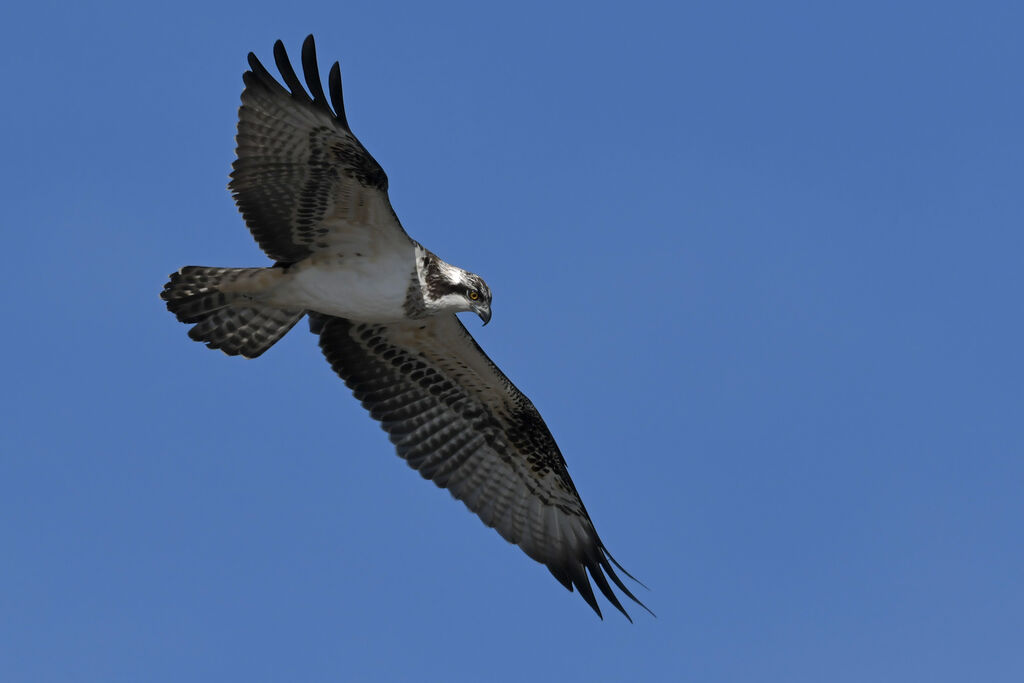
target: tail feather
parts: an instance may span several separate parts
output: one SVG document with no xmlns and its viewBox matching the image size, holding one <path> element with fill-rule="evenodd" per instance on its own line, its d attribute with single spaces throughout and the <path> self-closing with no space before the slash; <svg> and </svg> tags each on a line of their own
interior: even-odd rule
<svg viewBox="0 0 1024 683">
<path fill-rule="evenodd" d="M 220 349 L 230 355 L 242 355 L 248 358 L 256 358 L 272 346 L 302 318 L 306 311 L 283 310 L 260 305 L 254 295 L 264 285 L 263 279 L 277 275 L 272 269 L 256 268 L 219 268 L 188 266 L 171 275 L 161 294 L 169 309 L 182 322 L 195 324 L 189 332 L 190 338 L 206 343 L 209 348 Z"/>
<path fill-rule="evenodd" d="M 190 338 L 203 342 L 211 349 L 219 349 L 229 355 L 240 355 L 250 358 L 256 358 L 272 346 L 300 320 L 304 312 L 285 311 L 271 308 L 242 308 L 228 307 L 211 313 L 193 327 L 189 332 Z"/>
</svg>

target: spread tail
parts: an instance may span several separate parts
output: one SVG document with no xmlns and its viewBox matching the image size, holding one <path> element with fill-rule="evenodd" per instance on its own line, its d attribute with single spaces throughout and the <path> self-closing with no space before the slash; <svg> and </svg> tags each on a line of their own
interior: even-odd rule
<svg viewBox="0 0 1024 683">
<path fill-rule="evenodd" d="M 272 346 L 301 319 L 306 311 L 291 311 L 260 305 L 258 294 L 266 289 L 281 274 L 279 270 L 271 268 L 224 268 L 187 266 L 172 275 L 161 293 L 161 298 L 167 302 L 167 307 L 182 323 L 195 323 L 188 335 L 194 340 L 204 342 L 209 348 L 220 349 L 227 354 L 255 358 Z"/>
</svg>

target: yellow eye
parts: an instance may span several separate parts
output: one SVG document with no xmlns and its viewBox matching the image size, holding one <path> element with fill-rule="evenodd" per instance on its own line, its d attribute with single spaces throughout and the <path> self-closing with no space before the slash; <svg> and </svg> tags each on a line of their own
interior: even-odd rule
<svg viewBox="0 0 1024 683">
<path fill-rule="evenodd" d="M 469 290 L 469 297 L 470 299 L 475 301 L 479 299 L 479 295 L 477 291 L 473 290 Z"/>
</svg>

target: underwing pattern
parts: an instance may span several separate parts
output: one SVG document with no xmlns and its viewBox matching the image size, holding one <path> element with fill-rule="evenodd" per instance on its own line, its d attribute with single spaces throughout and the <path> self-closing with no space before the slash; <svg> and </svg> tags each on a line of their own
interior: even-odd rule
<svg viewBox="0 0 1024 683">
<path fill-rule="evenodd" d="M 255 268 L 184 267 L 172 275 L 160 294 L 179 321 L 192 325 L 188 336 L 230 354 L 253 358 L 267 351 L 305 315 L 328 363 L 387 433 L 398 455 L 420 474 L 451 493 L 488 526 L 543 565 L 570 591 L 576 591 L 601 616 L 591 580 L 612 605 L 629 618 L 614 589 L 641 605 L 617 574 L 630 575 L 609 555 L 571 479 L 564 458 L 539 412 L 482 350 L 455 314 L 473 311 L 487 324 L 491 316 L 491 291 L 480 276 L 447 263 L 407 235 L 389 203 L 387 174 L 351 132 L 344 109 L 339 65 L 335 62 L 328 76 L 329 98 L 321 83 L 313 38 L 309 35 L 302 47 L 303 85 L 279 40 L 273 48 L 282 86 L 251 52 L 239 114 L 237 150 L 229 187 L 250 232 L 274 264 Z"/>
</svg>

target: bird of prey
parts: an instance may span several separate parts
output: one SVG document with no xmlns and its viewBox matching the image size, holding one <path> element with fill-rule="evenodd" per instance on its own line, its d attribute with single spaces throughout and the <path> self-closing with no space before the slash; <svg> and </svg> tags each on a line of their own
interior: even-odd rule
<svg viewBox="0 0 1024 683">
<path fill-rule="evenodd" d="M 270 267 L 238 268 L 187 266 L 171 275 L 160 296 L 179 321 L 192 325 L 188 336 L 226 354 L 255 358 L 272 346 L 305 315 L 330 366 L 389 435 L 399 455 L 424 477 L 447 489 L 486 524 L 546 567 L 570 592 L 574 589 L 601 615 L 587 572 L 610 603 L 629 618 L 607 579 L 646 610 L 620 580 L 612 565 L 629 576 L 606 550 L 567 471 L 562 454 L 536 408 L 491 361 L 455 315 L 472 311 L 486 323 L 491 319 L 491 292 L 482 277 L 447 263 L 407 235 L 389 202 L 387 174 L 351 132 L 344 109 L 339 64 L 335 62 L 328 76 L 329 98 L 321 83 L 312 35 L 303 44 L 301 58 L 307 91 L 293 69 L 281 40 L 275 43 L 274 55 L 283 87 L 251 52 L 241 97 L 235 161 L 229 187 L 249 229 L 263 251 L 275 262 Z"/>
</svg>

